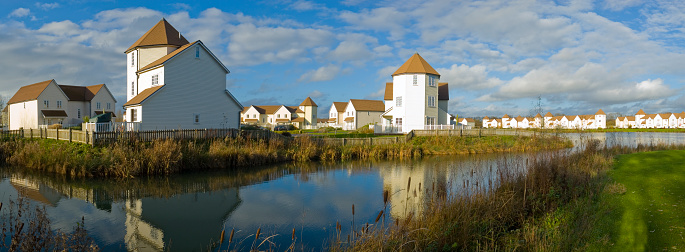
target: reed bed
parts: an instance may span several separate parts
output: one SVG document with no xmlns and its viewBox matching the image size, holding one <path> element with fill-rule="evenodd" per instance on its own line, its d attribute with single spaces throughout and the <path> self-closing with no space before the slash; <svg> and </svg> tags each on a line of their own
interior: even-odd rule
<svg viewBox="0 0 685 252">
<path fill-rule="evenodd" d="M 427 190 L 428 203 L 421 213 L 407 213 L 404 217 L 394 218 L 394 223 L 373 223 L 354 228 L 349 235 L 340 235 L 331 245 L 330 250 L 335 251 L 569 251 L 585 247 L 590 243 L 601 242 L 601 235 L 593 234 L 593 225 L 605 209 L 597 210 L 600 195 L 608 190 L 620 191 L 606 174 L 612 167 L 616 155 L 638 152 L 669 149 L 685 149 L 685 146 L 667 145 L 639 145 L 635 148 L 625 147 L 602 147 L 597 140 L 584 144 L 584 150 L 573 153 L 566 151 L 552 151 L 529 156 L 527 166 L 506 167 L 497 170 L 497 183 L 492 187 L 465 182 L 462 190 L 448 194 Z M 475 173 L 470 181 L 478 181 L 484 179 Z M 406 188 L 407 197 L 413 197 Z"/>
<path fill-rule="evenodd" d="M 94 147 L 88 145 L 45 139 L 11 139 L 0 141 L 0 162 L 25 169 L 67 175 L 73 177 L 110 177 L 125 178 L 132 177 L 166 175 L 188 171 L 219 169 L 236 169 L 285 162 L 302 162 L 317 161 L 332 162 L 346 160 L 364 160 L 407 159 L 436 154 L 461 154 L 512 151 L 534 151 L 570 147 L 570 142 L 556 137 L 529 137 L 496 136 L 492 137 L 416 137 L 411 142 L 383 145 L 350 145 L 344 146 L 326 145 L 308 137 L 300 137 L 292 139 L 275 138 L 255 140 L 240 138 L 195 141 L 183 140 L 161 140 L 148 143 L 121 141 L 108 146 Z"/>
</svg>

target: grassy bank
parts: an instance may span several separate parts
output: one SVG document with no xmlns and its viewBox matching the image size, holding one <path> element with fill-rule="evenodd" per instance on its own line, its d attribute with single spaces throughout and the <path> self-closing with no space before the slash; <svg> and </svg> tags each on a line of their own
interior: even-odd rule
<svg viewBox="0 0 685 252">
<path fill-rule="evenodd" d="M 495 136 L 478 138 L 440 137 L 417 137 L 410 142 L 384 145 L 353 145 L 341 146 L 323 145 L 314 139 L 303 137 L 287 140 L 276 138 L 268 140 L 224 139 L 209 141 L 192 141 L 164 140 L 147 143 L 119 142 L 109 146 L 97 147 L 68 142 L 42 139 L 8 139 L 0 142 L 0 160 L 10 165 L 24 168 L 29 170 L 44 171 L 78 177 L 133 177 L 147 175 L 164 175 L 192 170 L 223 169 L 230 169 L 293 161 L 302 162 L 317 161 L 365 160 L 418 157 L 431 154 L 458 154 L 488 152 L 521 151 L 535 151 L 571 147 L 568 141 L 554 137 L 527 137 Z"/>
<path fill-rule="evenodd" d="M 668 168 L 659 168 L 664 174 L 653 174 L 653 170 L 637 168 L 621 156 L 616 164 L 614 157 L 621 154 L 660 149 L 672 149 L 683 148 L 678 146 L 661 146 L 630 148 L 621 147 L 606 149 L 594 142 L 587 145 L 586 150 L 579 153 L 549 152 L 534 157 L 526 172 L 512 167 L 504 167 L 498 174 L 500 186 L 492 191 L 477 186 L 465 184 L 463 191 L 451 193 L 451 198 L 440 195 L 429 195 L 428 207 L 424 212 L 401 219 L 391 224 L 376 223 L 369 228 L 353 232 L 351 241 L 341 240 L 332 246 L 334 250 L 373 251 L 387 250 L 392 251 L 542 251 L 603 250 L 612 249 L 618 251 L 633 250 L 637 248 L 679 250 L 683 247 L 661 244 L 665 240 L 681 240 L 683 214 L 675 212 L 682 203 L 682 172 Z M 639 184 L 647 180 L 654 181 L 651 190 L 642 187 L 651 183 L 634 187 L 626 179 L 628 191 L 625 195 L 621 195 L 625 190 L 620 184 L 611 181 L 609 173 L 617 163 L 617 171 L 610 173 L 619 181 L 624 181 L 619 172 Z M 684 160 L 685 151 L 676 151 L 677 159 L 672 160 L 674 168 Z M 654 154 L 659 157 L 638 158 L 640 161 L 652 160 L 657 164 L 663 161 L 662 154 Z M 625 196 L 634 192 L 646 196 L 638 200 Z M 662 237 L 655 230 L 669 234 Z M 634 174 L 633 169 L 642 169 Z M 660 201 L 652 197 L 663 197 Z M 652 219 L 644 218 L 663 215 Z"/>
</svg>

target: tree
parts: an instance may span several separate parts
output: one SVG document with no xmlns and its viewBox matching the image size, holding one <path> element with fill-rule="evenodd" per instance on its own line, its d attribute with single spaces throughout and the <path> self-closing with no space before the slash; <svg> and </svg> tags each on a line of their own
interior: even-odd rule
<svg viewBox="0 0 685 252">
<path fill-rule="evenodd" d="M 545 122 L 544 115 L 544 111 L 542 107 L 542 100 L 541 95 L 538 95 L 536 100 L 534 101 L 533 102 L 533 107 L 531 110 L 531 117 L 533 117 L 537 114 L 539 114 L 543 117 L 541 119 L 541 123 L 540 127 L 543 128 L 544 128 Z"/>
</svg>

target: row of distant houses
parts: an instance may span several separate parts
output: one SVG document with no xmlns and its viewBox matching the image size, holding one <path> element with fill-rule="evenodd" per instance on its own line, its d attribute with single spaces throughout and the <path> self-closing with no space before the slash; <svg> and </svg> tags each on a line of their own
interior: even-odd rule
<svg viewBox="0 0 685 252">
<path fill-rule="evenodd" d="M 410 58 L 396 71 L 392 74 L 393 82 L 386 83 L 385 88 L 384 100 L 351 99 L 346 102 L 332 102 L 327 119 L 317 119 L 317 104 L 309 96 L 298 106 L 276 105 L 252 105 L 248 107 L 244 107 L 241 113 L 241 123 L 271 128 L 281 124 L 291 124 L 303 129 L 328 126 L 349 130 L 353 130 L 372 124 L 375 131 L 385 133 L 406 133 L 414 129 L 433 129 L 441 126 L 450 127 L 447 105 L 449 100 L 448 83 L 439 82 L 440 74 L 434 69 L 417 53 Z"/>
<path fill-rule="evenodd" d="M 615 128 L 685 128 L 685 112 L 677 113 L 666 113 L 646 114 L 641 108 L 634 116 L 616 117 Z"/>
<path fill-rule="evenodd" d="M 511 117 L 506 114 L 500 119 L 490 119 L 488 116 L 484 117 L 482 122 L 483 128 L 519 128 L 523 129 L 530 128 L 539 128 L 552 129 L 556 128 L 565 129 L 601 129 L 606 128 L 606 114 L 600 109 L 593 115 L 570 115 L 554 116 L 548 111 L 543 118 L 539 113 L 532 117 L 521 117 L 523 116 Z"/>
</svg>

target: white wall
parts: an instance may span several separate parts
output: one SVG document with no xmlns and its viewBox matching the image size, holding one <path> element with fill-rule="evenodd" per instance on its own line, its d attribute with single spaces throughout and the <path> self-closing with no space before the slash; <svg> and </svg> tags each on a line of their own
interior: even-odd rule
<svg viewBox="0 0 685 252">
<path fill-rule="evenodd" d="M 21 128 L 27 129 L 32 128 L 34 129 L 38 128 L 38 107 L 37 100 L 33 100 L 24 102 L 11 104 L 7 106 L 9 106 L 9 117 L 10 115 L 9 128 L 11 130 L 17 130 Z"/>
<path fill-rule="evenodd" d="M 145 110 L 142 126 L 145 130 L 182 128 L 186 129 L 203 128 L 239 128 L 241 106 L 233 101 L 226 92 L 226 72 L 212 57 L 204 48 L 200 50 L 200 59 L 195 59 L 195 47 L 191 47 L 179 54 L 165 64 L 163 68 L 164 76 L 159 78 L 167 85 L 143 103 Z M 194 123 L 194 114 L 200 114 L 200 123 Z"/>
</svg>

